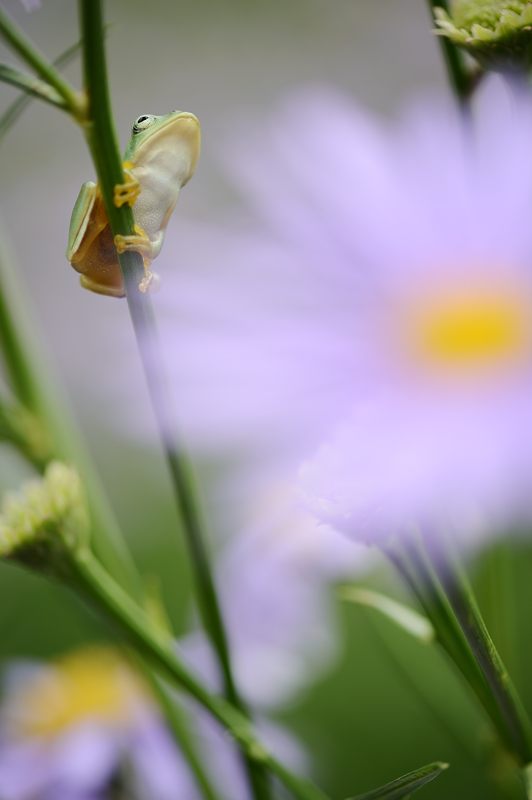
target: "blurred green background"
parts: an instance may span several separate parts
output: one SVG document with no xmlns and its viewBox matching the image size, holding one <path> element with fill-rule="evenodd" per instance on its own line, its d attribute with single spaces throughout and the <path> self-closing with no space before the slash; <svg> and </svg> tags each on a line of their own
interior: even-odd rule
<svg viewBox="0 0 532 800">
<path fill-rule="evenodd" d="M 268 114 L 286 88 L 317 82 L 338 85 L 377 113 L 392 116 L 417 92 L 446 91 L 444 73 L 423 0 L 155 0 L 115 0 L 107 3 L 109 68 L 116 120 L 122 143 L 127 139 L 132 119 L 143 113 L 163 113 L 176 107 L 196 112 L 203 125 L 203 152 L 199 168 L 170 227 L 169 236 L 176 237 L 189 220 L 215 221 L 238 201 L 216 163 L 216 143 L 241 116 Z M 81 291 L 64 257 L 69 215 L 81 183 L 94 175 L 80 131 L 58 112 L 34 102 L 0 146 L 2 219 L 29 305 L 36 335 L 42 340 L 52 372 L 86 438 L 142 571 L 162 576 L 163 593 L 178 630 L 183 630 L 187 614 L 190 584 L 185 555 L 171 531 L 175 526 L 173 503 L 164 465 L 153 434 L 153 446 L 129 440 L 112 424 L 122 387 L 113 384 L 127 367 L 130 411 L 144 416 L 150 413 L 138 365 L 124 354 L 123 342 L 113 350 L 113 332 L 120 328 L 130 336 L 126 306 Z M 430 760 L 449 760 L 452 769 L 422 791 L 425 798 L 495 798 L 520 794 L 518 786 L 499 788 L 507 778 L 503 757 L 494 752 L 488 725 L 443 655 L 408 639 L 370 611 L 337 604 L 345 644 L 339 664 L 283 713 L 283 719 L 298 733 L 311 752 L 314 776 L 335 799 L 378 785 Z M 97 619 L 66 592 L 14 568 L 0 566 L 0 658 L 52 656 L 87 639 L 107 636 Z M 532 709 L 530 626 L 532 557 L 523 545 L 480 558 L 474 571 L 482 607 L 528 705 Z M 76 5 L 72 0 L 45 0 L 39 10 L 27 14 L 19 1 L 11 0 L 4 5 L 48 56 L 53 57 L 78 39 Z M 28 471 L 12 452 L 0 451 L 0 488 L 16 487 Z M 402 592 L 385 565 L 374 581 Z M 0 114 L 17 94 L 2 85 Z M 74 62 L 65 73 L 79 85 L 79 63 Z M 497 587 L 502 560 L 506 575 L 504 596 Z"/>
</svg>

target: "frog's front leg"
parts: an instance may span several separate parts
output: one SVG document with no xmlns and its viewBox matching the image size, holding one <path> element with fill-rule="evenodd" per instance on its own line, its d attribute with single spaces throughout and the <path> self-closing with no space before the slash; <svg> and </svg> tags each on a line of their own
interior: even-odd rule
<svg viewBox="0 0 532 800">
<path fill-rule="evenodd" d="M 127 180 L 123 183 L 115 185 L 114 190 L 114 195 L 113 199 L 115 206 L 119 208 L 126 204 L 132 207 L 136 201 L 140 193 L 141 189 L 140 184 L 131 171 L 134 165 L 129 161 L 123 162 L 123 170 Z"/>
<path fill-rule="evenodd" d="M 157 274 L 151 271 L 150 266 L 154 257 L 153 246 L 149 238 L 143 229 L 139 226 L 135 225 L 135 234 L 125 236 L 118 234 L 114 237 L 114 242 L 118 255 L 128 251 L 134 251 L 140 253 L 143 259 L 144 272 L 144 276 L 140 282 L 138 287 L 141 292 L 145 293 L 157 287 L 159 279 Z"/>
</svg>

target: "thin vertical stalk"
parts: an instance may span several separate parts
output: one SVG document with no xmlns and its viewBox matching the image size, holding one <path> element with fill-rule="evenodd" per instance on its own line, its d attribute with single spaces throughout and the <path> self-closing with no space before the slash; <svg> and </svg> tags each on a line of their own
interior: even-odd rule
<svg viewBox="0 0 532 800">
<path fill-rule="evenodd" d="M 171 406 L 168 398 L 152 306 L 149 297 L 137 289 L 144 272 L 142 257 L 137 252 L 125 252 L 119 259 L 124 278 L 128 306 L 166 458 L 169 468 L 176 501 L 194 572 L 200 613 L 218 661 L 226 697 L 234 706 L 247 715 L 247 708 L 239 694 L 233 676 L 226 633 L 209 561 L 203 530 L 186 459 L 177 441 L 172 422 Z M 84 79 L 89 105 L 85 133 L 95 165 L 112 233 L 126 235 L 133 234 L 133 213 L 127 205 L 117 209 L 113 202 L 114 186 L 124 181 L 113 122 L 108 86 L 103 35 L 103 21 L 101 0 L 80 0 L 80 15 L 82 30 Z M 245 756 L 246 773 L 256 800 L 268 800 L 270 793 L 266 774 L 261 767 Z"/>
<path fill-rule="evenodd" d="M 171 698 L 166 687 L 162 681 L 142 659 L 135 659 L 137 663 L 137 668 L 141 670 L 165 716 L 168 725 L 172 732 L 202 794 L 204 800 L 220 800 L 220 797 L 213 787 L 202 761 L 198 754 L 196 747 L 185 711 Z"/>
</svg>

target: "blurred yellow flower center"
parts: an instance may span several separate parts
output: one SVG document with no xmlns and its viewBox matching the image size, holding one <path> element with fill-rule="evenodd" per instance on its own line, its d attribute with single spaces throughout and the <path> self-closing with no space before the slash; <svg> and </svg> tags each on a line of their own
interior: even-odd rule
<svg viewBox="0 0 532 800">
<path fill-rule="evenodd" d="M 427 301 L 426 297 L 420 298 L 420 304 L 408 310 L 407 319 L 408 338 L 417 357 L 421 357 L 424 362 L 437 366 L 466 369 L 499 365 L 530 354 L 531 348 L 530 326 L 532 311 L 532 306 L 529 299 L 517 293 L 484 288 L 450 293 L 440 293 Z"/>
<path fill-rule="evenodd" d="M 91 720 L 96 720 L 110 726 L 120 727 L 132 719 L 135 707 L 144 693 L 141 684 L 125 662 L 110 649 L 99 647 L 87 647 L 67 656 L 53 664 L 49 668 L 24 682 L 12 699 L 10 711 L 11 721 L 21 736 L 52 737 L 75 725 Z"/>
</svg>

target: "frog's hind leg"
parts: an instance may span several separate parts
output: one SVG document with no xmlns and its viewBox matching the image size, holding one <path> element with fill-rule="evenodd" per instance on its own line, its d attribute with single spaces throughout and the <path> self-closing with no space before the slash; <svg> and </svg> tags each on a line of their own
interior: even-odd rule
<svg viewBox="0 0 532 800">
<path fill-rule="evenodd" d="M 125 294 L 123 286 L 114 286 L 108 285 L 98 280 L 94 280 L 86 275 L 80 275 L 80 283 L 82 287 L 98 294 L 111 297 L 122 298 Z"/>
<path fill-rule="evenodd" d="M 107 224 L 107 219 L 102 206 L 98 187 L 94 182 L 88 181 L 82 185 L 72 212 L 69 229 L 67 250 L 66 255 L 69 262 L 74 265 L 82 263 L 86 254 L 96 238 Z"/>
<path fill-rule="evenodd" d="M 136 233 L 129 235 L 125 235 L 117 234 L 114 238 L 114 242 L 117 253 L 121 254 L 127 251 L 135 251 L 140 253 L 145 260 L 152 261 L 152 244 L 146 232 L 139 226 L 135 224 L 134 229 Z"/>
<path fill-rule="evenodd" d="M 150 268 L 153 257 L 153 246 L 151 241 L 143 229 L 139 225 L 134 225 L 135 233 L 131 235 L 125 236 L 119 234 L 114 237 L 114 242 L 118 255 L 128 251 L 134 251 L 140 253 L 143 259 L 144 272 L 144 276 L 139 284 L 139 289 L 143 294 L 154 288 L 158 285 L 159 279 L 156 273 L 152 272 Z"/>
</svg>

